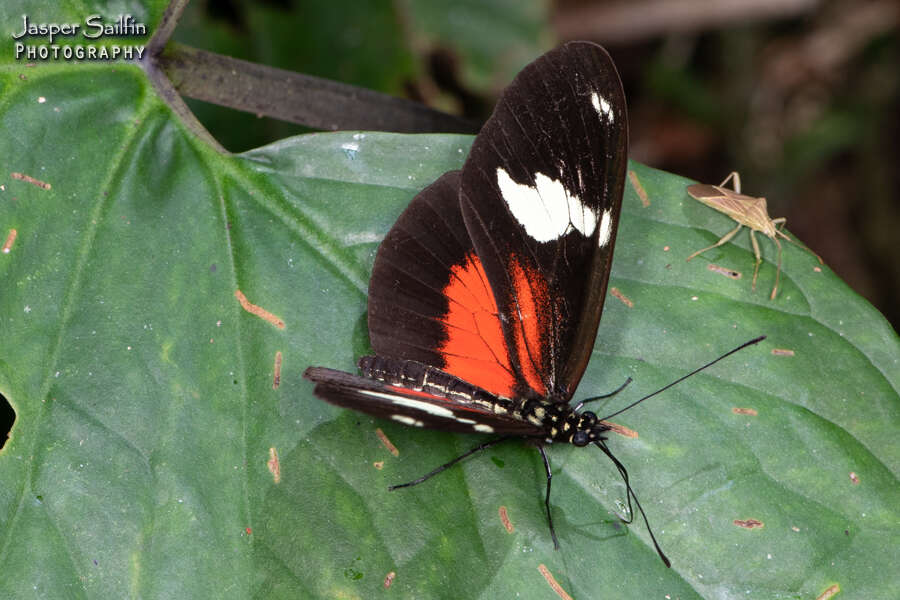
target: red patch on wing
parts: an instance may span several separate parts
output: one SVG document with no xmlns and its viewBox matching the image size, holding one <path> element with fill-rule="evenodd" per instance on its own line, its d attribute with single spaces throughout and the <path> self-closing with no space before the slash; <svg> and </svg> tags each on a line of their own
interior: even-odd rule
<svg viewBox="0 0 900 600">
<path fill-rule="evenodd" d="M 445 359 L 444 370 L 460 378 L 495 394 L 513 397 L 516 383 L 496 304 L 480 259 L 473 254 L 469 254 L 466 261 L 461 265 L 453 267 L 450 281 L 443 291 L 448 300 L 448 312 L 443 316 L 447 337 L 438 350 Z"/>
<path fill-rule="evenodd" d="M 544 349 L 543 340 L 547 338 L 545 329 L 547 323 L 540 317 L 547 312 L 547 308 L 550 304 L 547 289 L 546 280 L 535 270 L 524 266 L 514 257 L 510 264 L 517 305 L 514 309 L 518 311 L 519 321 L 514 329 L 515 343 L 519 363 L 524 377 L 532 389 L 546 396 L 547 392 L 546 387 L 540 375 L 544 362 Z"/>
<path fill-rule="evenodd" d="M 462 265 L 453 268 L 450 281 L 443 291 L 448 300 L 449 309 L 443 320 L 446 326 L 447 338 L 438 350 L 445 359 L 444 369 L 449 373 L 495 394 L 511 397 L 516 395 L 516 378 L 495 300 L 479 257 L 470 254 Z M 508 307 L 506 314 L 515 316 L 517 322 L 513 327 L 514 344 L 517 362 L 526 383 L 534 390 L 543 395 L 548 392 L 541 376 L 544 363 L 542 340 L 546 339 L 546 321 L 541 317 L 547 312 L 548 298 L 546 280 L 538 273 L 514 258 L 510 263 L 510 279 L 514 288 L 515 302 Z"/>
</svg>

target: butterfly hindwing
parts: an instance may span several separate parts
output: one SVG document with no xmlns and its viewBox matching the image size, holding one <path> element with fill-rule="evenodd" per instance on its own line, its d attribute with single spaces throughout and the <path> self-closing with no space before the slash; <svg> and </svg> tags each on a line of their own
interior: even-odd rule
<svg viewBox="0 0 900 600">
<path fill-rule="evenodd" d="M 495 296 L 512 365 L 537 395 L 567 402 L 573 393 L 590 357 L 605 297 L 623 191 L 627 153 L 627 119 L 624 93 L 611 59 L 601 47 L 587 42 L 573 42 L 550 52 L 527 66 L 504 92 L 492 116 L 476 138 L 462 172 L 460 186 L 462 211 L 468 232 Z M 521 389 L 519 395 L 530 395 L 529 389 Z"/>
<path fill-rule="evenodd" d="M 310 367 L 303 375 L 316 383 L 314 394 L 330 403 L 362 412 L 375 417 L 393 420 L 410 426 L 466 433 L 494 433 L 503 435 L 540 436 L 544 433 L 539 426 L 511 415 L 515 407 L 512 401 L 498 400 L 493 394 L 426 365 L 412 361 L 398 361 L 376 357 L 364 357 L 359 361 L 363 376 L 353 375 L 341 371 L 319 367 Z"/>
</svg>

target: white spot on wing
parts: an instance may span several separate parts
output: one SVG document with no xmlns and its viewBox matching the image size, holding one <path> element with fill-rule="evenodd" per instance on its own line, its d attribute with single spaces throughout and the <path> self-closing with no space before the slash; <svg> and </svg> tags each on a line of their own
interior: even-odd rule
<svg viewBox="0 0 900 600">
<path fill-rule="evenodd" d="M 483 433 L 494 433 L 494 428 L 488 425 L 484 424 L 477 424 L 473 427 L 475 431 Z"/>
<path fill-rule="evenodd" d="M 535 187 L 515 182 L 501 166 L 497 168 L 497 181 L 503 198 L 512 214 L 530 236 L 538 242 L 549 242 L 564 235 L 574 228 L 586 237 L 590 237 L 595 230 L 598 215 L 593 209 L 581 202 L 579 197 L 569 192 L 560 180 L 553 179 L 541 173 L 535 174 Z"/>
<path fill-rule="evenodd" d="M 368 390 L 358 390 L 360 393 L 374 397 L 386 399 L 393 404 L 410 408 L 435 416 L 445 418 L 454 418 L 452 411 L 437 405 L 425 401 L 415 400 L 398 395 Z"/>
<path fill-rule="evenodd" d="M 614 117 L 611 108 L 611 106 L 607 100 L 595 92 L 592 92 L 591 99 L 592 104 L 599 114 L 604 117 L 610 122 L 612 122 Z"/>
<path fill-rule="evenodd" d="M 424 425 L 422 421 L 403 415 L 393 414 L 395 415 L 391 415 L 391 419 L 397 421 L 406 425 L 411 426 L 421 427 Z"/>
<path fill-rule="evenodd" d="M 609 243 L 611 232 L 611 213 L 608 208 L 603 214 L 601 219 L 599 235 L 598 236 L 598 244 L 601 248 L 605 246 Z"/>
</svg>

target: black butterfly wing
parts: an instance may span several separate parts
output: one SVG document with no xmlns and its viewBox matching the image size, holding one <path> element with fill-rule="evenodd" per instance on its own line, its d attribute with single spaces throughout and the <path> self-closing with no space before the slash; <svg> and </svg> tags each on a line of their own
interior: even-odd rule
<svg viewBox="0 0 900 600">
<path fill-rule="evenodd" d="M 627 111 L 621 83 L 610 57 L 598 44 L 574 41 L 542 56 L 524 69 L 502 95 L 493 114 L 477 136 L 463 169 L 460 184 L 461 209 L 470 238 L 495 296 L 511 363 L 528 385 L 517 393 L 526 396 L 533 393 L 565 402 L 572 396 L 589 360 L 601 314 L 610 271 L 627 165 Z"/>
<path fill-rule="evenodd" d="M 370 282 L 368 317 L 371 341 L 378 357 L 388 358 L 396 371 L 385 373 L 389 383 L 402 381 L 402 366 L 417 362 L 479 388 L 491 396 L 482 406 L 501 404 L 511 398 L 567 400 L 575 388 L 589 358 L 605 294 L 623 188 L 627 132 L 624 99 L 616 71 L 604 50 L 593 44 L 577 42 L 548 53 L 521 72 L 502 97 L 493 115 L 478 136 L 462 172 L 449 172 L 418 194 L 399 218 L 379 248 Z M 329 401 L 383 417 L 389 399 L 351 391 L 363 381 L 328 375 L 331 386 L 317 386 L 316 394 Z M 434 389 L 430 401 L 438 405 L 442 394 Z M 521 422 L 522 431 L 534 432 L 535 426 Z"/>
</svg>

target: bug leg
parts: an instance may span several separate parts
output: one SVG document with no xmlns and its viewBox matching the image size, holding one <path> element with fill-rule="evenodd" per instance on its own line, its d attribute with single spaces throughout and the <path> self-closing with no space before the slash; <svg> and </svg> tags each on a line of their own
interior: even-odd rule
<svg viewBox="0 0 900 600">
<path fill-rule="evenodd" d="M 399 488 L 410 487 L 416 485 L 449 468 L 471 455 L 487 449 L 504 441 L 511 439 L 508 435 L 507 437 L 498 438 L 484 443 L 472 449 L 450 461 L 440 466 L 428 473 L 412 481 L 406 483 L 390 486 L 388 488 L 389 492 Z"/>
<path fill-rule="evenodd" d="M 739 223 L 734 229 L 725 235 L 716 243 L 708 247 L 698 251 L 689 256 L 685 261 L 690 261 L 691 259 L 708 250 L 715 248 L 724 244 L 731 240 L 738 232 L 743 225 Z M 751 231 L 751 237 L 752 235 L 752 229 Z"/>
<path fill-rule="evenodd" d="M 779 280 L 781 268 L 782 254 L 782 247 L 776 236 L 773 236 L 773 240 L 777 247 L 777 267 L 775 285 L 772 291 L 770 296 L 770 300 L 774 300 L 776 296 Z"/>
<path fill-rule="evenodd" d="M 820 264 L 824 264 L 823 259 L 815 252 L 797 240 L 794 240 L 781 230 L 776 228 L 776 235 L 780 236 L 784 239 L 803 249 L 815 257 L 816 257 Z M 786 218 L 782 217 L 782 218 L 773 219 L 772 222 L 776 224 L 780 224 L 783 226 L 786 222 Z"/>
<path fill-rule="evenodd" d="M 741 183 L 739 173 L 736 171 L 732 171 L 719 185 L 718 187 L 724 187 L 730 179 L 732 182 L 732 186 L 735 193 L 740 194 L 741 192 Z"/>
<path fill-rule="evenodd" d="M 759 268 L 762 260 L 759 246 L 754 234 L 754 230 L 750 229 L 750 237 L 755 256 L 755 265 L 751 288 L 755 290 L 758 274 Z"/>
<path fill-rule="evenodd" d="M 542 445 L 537 445 L 538 449 L 542 457 L 546 472 L 547 478 L 547 482 L 545 504 L 551 536 L 556 550 L 559 550 L 559 545 L 552 519 L 551 511 L 549 502 L 551 489 L 552 474 L 550 464 Z"/>
</svg>

